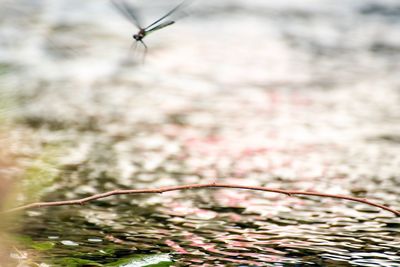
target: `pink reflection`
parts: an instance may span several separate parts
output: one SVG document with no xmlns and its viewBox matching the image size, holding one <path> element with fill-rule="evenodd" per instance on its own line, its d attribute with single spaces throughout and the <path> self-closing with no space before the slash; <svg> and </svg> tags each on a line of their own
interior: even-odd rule
<svg viewBox="0 0 400 267">
<path fill-rule="evenodd" d="M 171 240 L 166 240 L 165 243 L 175 251 L 178 253 L 183 254 L 188 254 L 188 252 L 183 248 L 179 245 L 173 241 Z"/>
</svg>

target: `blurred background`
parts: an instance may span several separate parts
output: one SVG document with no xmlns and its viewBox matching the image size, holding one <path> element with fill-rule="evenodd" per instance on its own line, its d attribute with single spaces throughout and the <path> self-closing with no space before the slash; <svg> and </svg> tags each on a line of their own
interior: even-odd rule
<svg viewBox="0 0 400 267">
<path fill-rule="evenodd" d="M 144 39 L 150 50 L 142 64 L 143 47 L 132 49 L 132 35 L 138 31 L 107 0 L 20 0 L 16 1 L 0 0 L 0 107 L 1 151 L 8 151 L 0 165 L 1 189 L 10 187 L 11 175 L 19 184 L 13 205 L 39 200 L 59 200 L 76 198 L 119 188 L 147 188 L 194 183 L 220 182 L 288 189 L 308 190 L 365 197 L 400 209 L 400 12 L 400 2 L 387 0 L 266 1 L 262 0 L 198 0 L 185 7 L 186 16 L 173 25 L 151 34 Z M 150 264 L 187 266 L 400 266 L 399 239 L 400 220 L 391 214 L 364 205 L 329 199 L 300 198 L 246 191 L 206 190 L 167 193 L 162 195 L 112 197 L 80 207 L 63 207 L 40 209 L 24 212 L 10 228 L 17 233 L 20 247 L 9 255 L 17 262 L 37 262 L 57 266 L 95 266 L 121 261 L 115 266 L 146 266 Z M 128 2 L 136 6 L 144 25 L 148 25 L 174 7 L 179 1 L 137 1 Z"/>
</svg>

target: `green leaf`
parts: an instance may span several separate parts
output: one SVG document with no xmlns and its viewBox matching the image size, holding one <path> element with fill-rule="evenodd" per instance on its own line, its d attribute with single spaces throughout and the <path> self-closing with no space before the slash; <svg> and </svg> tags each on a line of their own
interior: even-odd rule
<svg viewBox="0 0 400 267">
<path fill-rule="evenodd" d="M 115 262 L 108 264 L 104 266 L 111 267 L 164 267 L 171 266 L 173 263 L 171 259 L 168 254 L 156 254 L 154 255 L 136 255 L 132 257 L 119 260 Z"/>
<path fill-rule="evenodd" d="M 31 243 L 31 247 L 35 249 L 40 251 L 44 251 L 52 249 L 55 245 L 55 243 L 49 241 L 45 241 L 39 242 L 41 241 L 36 241 L 35 243 L 34 241 L 32 245 Z"/>
<path fill-rule="evenodd" d="M 104 266 L 96 262 L 89 260 L 82 259 L 78 258 L 66 257 L 67 258 L 63 258 L 56 261 L 56 266 L 75 267 L 81 267 L 86 266 L 84 267 L 102 266 Z"/>
<path fill-rule="evenodd" d="M 55 245 L 55 243 L 48 241 L 33 241 L 31 237 L 23 235 L 18 235 L 20 236 L 15 236 L 14 239 L 20 244 L 26 247 L 30 247 L 37 250 L 42 251 L 48 250 L 52 249 Z"/>
</svg>

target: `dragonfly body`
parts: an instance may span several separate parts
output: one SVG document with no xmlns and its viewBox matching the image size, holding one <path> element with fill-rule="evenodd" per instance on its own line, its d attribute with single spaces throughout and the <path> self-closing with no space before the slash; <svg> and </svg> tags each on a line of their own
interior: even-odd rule
<svg viewBox="0 0 400 267">
<path fill-rule="evenodd" d="M 135 34 L 133 35 L 133 39 L 136 41 L 142 41 L 143 38 L 149 33 L 162 28 L 166 27 L 175 23 L 175 21 L 168 21 L 164 23 L 162 23 L 160 24 L 151 29 L 146 30 L 146 28 L 142 29 L 138 29 L 140 30 Z"/>
<path fill-rule="evenodd" d="M 140 30 L 137 33 L 133 35 L 133 39 L 137 42 L 140 42 L 144 47 L 146 53 L 147 49 L 147 45 L 142 40 L 150 33 L 171 25 L 176 22 L 173 20 L 169 20 L 163 21 L 169 16 L 180 8 L 185 3 L 183 2 L 171 10 L 169 12 L 146 27 L 142 27 L 135 10 L 133 7 L 122 0 L 111 0 L 114 6 L 130 21 Z"/>
<path fill-rule="evenodd" d="M 133 35 L 133 39 L 136 41 L 142 41 L 142 39 L 146 36 L 146 32 L 145 29 L 140 29 L 139 32 Z"/>
</svg>

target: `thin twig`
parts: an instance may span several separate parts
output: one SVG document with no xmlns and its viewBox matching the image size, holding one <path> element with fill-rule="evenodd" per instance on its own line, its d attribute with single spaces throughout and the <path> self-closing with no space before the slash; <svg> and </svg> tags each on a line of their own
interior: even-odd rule
<svg viewBox="0 0 400 267">
<path fill-rule="evenodd" d="M 161 193 L 180 190 L 188 190 L 204 188 L 223 188 L 244 189 L 277 193 L 284 194 L 288 196 L 302 195 L 324 197 L 348 200 L 350 201 L 362 203 L 388 211 L 400 217 L 400 211 L 388 207 L 380 204 L 378 204 L 364 198 L 360 198 L 342 195 L 330 194 L 307 191 L 297 191 L 267 188 L 268 187 L 254 186 L 236 185 L 220 183 L 210 183 L 206 184 L 196 184 L 164 187 L 153 189 L 139 189 L 115 190 L 106 192 L 79 199 L 62 201 L 46 202 L 37 202 L 17 207 L 6 211 L 7 212 L 11 212 L 35 208 L 55 206 L 72 205 L 82 205 L 85 203 L 115 195 L 137 194 L 156 193 Z"/>
</svg>

